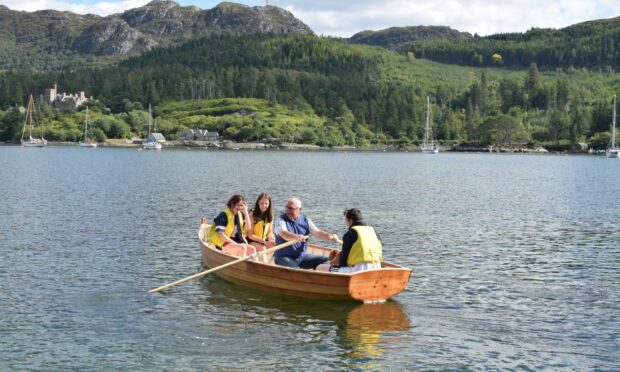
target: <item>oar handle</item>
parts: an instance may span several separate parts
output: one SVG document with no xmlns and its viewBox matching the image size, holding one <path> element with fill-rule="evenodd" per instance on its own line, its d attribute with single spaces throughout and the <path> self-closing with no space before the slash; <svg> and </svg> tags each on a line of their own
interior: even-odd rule
<svg viewBox="0 0 620 372">
<path fill-rule="evenodd" d="M 149 293 L 158 292 L 179 284 L 181 284 L 190 280 L 204 276 L 208 274 L 233 265 L 246 261 L 250 260 L 252 258 L 257 257 L 263 254 L 271 253 L 299 242 L 296 240 L 292 240 L 260 252 L 258 252 L 252 255 L 246 256 L 211 269 L 206 270 L 190 276 L 157 288 L 150 290 Z M 306 236 L 307 239 L 310 236 Z"/>
</svg>

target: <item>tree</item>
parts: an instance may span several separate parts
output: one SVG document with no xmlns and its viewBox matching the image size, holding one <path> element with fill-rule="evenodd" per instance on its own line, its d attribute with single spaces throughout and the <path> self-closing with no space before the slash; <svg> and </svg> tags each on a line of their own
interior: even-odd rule
<svg viewBox="0 0 620 372">
<path fill-rule="evenodd" d="M 149 86 L 148 90 L 147 99 L 148 103 L 155 105 L 159 104 L 160 100 L 160 97 L 156 86 L 154 81 L 153 81 L 147 86 Z"/>
<path fill-rule="evenodd" d="M 571 124 L 570 137 L 572 143 L 576 143 L 584 139 L 587 132 L 588 119 L 586 113 L 582 107 L 578 105 L 574 105 L 571 109 L 570 120 Z"/>
<path fill-rule="evenodd" d="M 495 53 L 491 56 L 491 60 L 492 64 L 500 66 L 504 64 L 504 63 L 503 59 L 501 55 L 497 53 Z"/>
<path fill-rule="evenodd" d="M 502 114 L 500 115 L 490 117 L 483 122 L 479 129 L 479 135 L 482 139 L 483 143 L 488 144 L 513 144 L 513 142 L 527 142 L 527 133 L 521 122 L 509 115 Z"/>
<path fill-rule="evenodd" d="M 557 144 L 561 138 L 564 137 L 564 132 L 568 129 L 568 125 L 569 121 L 566 113 L 559 110 L 551 110 L 549 121 L 552 132 L 552 138 Z"/>
<path fill-rule="evenodd" d="M 555 92 L 555 107 L 560 110 L 568 111 L 569 99 L 570 89 L 569 84 L 567 79 L 563 78 L 556 81 Z"/>
<path fill-rule="evenodd" d="M 522 90 L 517 81 L 504 77 L 500 82 L 498 91 L 499 95 L 501 110 L 504 113 L 506 113 L 513 107 L 522 105 L 522 96 L 523 98 Z"/>
<path fill-rule="evenodd" d="M 535 96 L 540 84 L 540 80 L 539 73 L 536 63 L 531 63 L 528 72 L 527 76 L 524 83 L 524 89 L 529 96 L 531 97 Z"/>
<path fill-rule="evenodd" d="M 318 137 L 314 130 L 311 128 L 303 128 L 301 132 L 301 142 L 305 144 L 316 144 L 318 141 Z"/>
<path fill-rule="evenodd" d="M 21 129 L 23 122 L 23 116 L 18 110 L 14 109 L 10 109 L 7 113 L 0 118 L 0 141 L 17 141 L 21 135 Z"/>
</svg>

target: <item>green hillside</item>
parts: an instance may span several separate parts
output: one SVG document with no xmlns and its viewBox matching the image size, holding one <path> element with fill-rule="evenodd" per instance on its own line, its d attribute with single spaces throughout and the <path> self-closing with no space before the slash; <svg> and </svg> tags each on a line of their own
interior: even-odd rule
<svg viewBox="0 0 620 372">
<path fill-rule="evenodd" d="M 313 36 L 240 35 L 220 34 L 184 43 L 174 47 L 158 48 L 110 67 L 34 75 L 9 72 L 0 75 L 0 108 L 6 111 L 15 103 L 23 105 L 29 93 L 38 94 L 55 82 L 66 92 L 82 90 L 95 97 L 115 115 L 141 110 L 153 104 L 157 116 L 167 120 L 170 131 L 200 125 L 221 131 L 225 138 L 243 141 L 261 139 L 281 141 L 291 137 L 294 141 L 327 145 L 387 143 L 407 145 L 421 139 L 426 97 L 431 96 L 433 124 L 437 138 L 443 142 L 506 143 L 535 143 L 562 148 L 579 141 L 587 141 L 598 147 L 604 146 L 610 121 L 612 93 L 618 93 L 619 75 L 607 70 L 576 68 L 539 70 L 534 63 L 527 69 L 461 67 L 417 59 L 411 54 L 406 56 L 377 47 L 349 44 L 340 40 Z M 279 110 L 266 114 L 250 109 L 253 114 L 222 119 L 222 112 L 210 106 L 225 105 L 241 98 L 244 105 L 287 108 L 289 115 Z M 186 109 L 186 105 L 197 106 L 198 116 Z M 297 120 L 279 120 L 288 116 Z M 135 133 L 137 128 L 127 123 Z"/>
<path fill-rule="evenodd" d="M 620 17 L 581 23 L 561 29 L 542 29 L 534 28 L 525 33 L 498 34 L 485 37 L 476 36 L 472 39 L 452 40 L 421 40 L 398 44 L 397 50 L 404 52 L 410 51 L 420 58 L 424 58 L 444 63 L 473 66 L 503 66 L 527 68 L 532 62 L 543 68 L 572 67 L 577 68 L 584 67 L 608 70 L 620 68 Z"/>
</svg>

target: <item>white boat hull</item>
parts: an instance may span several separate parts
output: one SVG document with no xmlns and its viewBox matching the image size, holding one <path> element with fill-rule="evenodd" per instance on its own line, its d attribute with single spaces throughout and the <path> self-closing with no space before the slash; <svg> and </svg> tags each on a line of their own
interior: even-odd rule
<svg viewBox="0 0 620 372">
<path fill-rule="evenodd" d="M 143 145 L 144 150 L 161 150 L 161 144 L 157 142 L 148 142 Z"/>
<path fill-rule="evenodd" d="M 438 147 L 433 149 L 422 149 L 422 153 L 433 154 L 437 154 L 439 151 Z"/>
<path fill-rule="evenodd" d="M 620 158 L 620 149 L 611 149 L 606 151 L 606 156 L 609 158 Z"/>
<path fill-rule="evenodd" d="M 94 143 L 84 142 L 80 142 L 79 145 L 80 147 L 91 148 L 97 148 L 97 146 L 98 146 L 96 142 Z"/>
<path fill-rule="evenodd" d="M 43 139 L 35 139 L 31 140 L 21 140 L 21 145 L 24 147 L 45 147 L 47 144 L 47 140 Z"/>
</svg>

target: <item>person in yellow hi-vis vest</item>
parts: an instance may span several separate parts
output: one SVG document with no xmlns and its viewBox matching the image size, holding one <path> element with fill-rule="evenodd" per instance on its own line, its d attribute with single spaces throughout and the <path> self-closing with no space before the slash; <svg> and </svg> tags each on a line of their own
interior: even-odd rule
<svg viewBox="0 0 620 372">
<path fill-rule="evenodd" d="M 342 273 L 349 273 L 368 270 L 380 269 L 382 260 L 382 245 L 373 227 L 368 226 L 364 223 L 361 211 L 355 208 L 344 210 L 345 223 L 349 229 L 342 238 L 343 242 L 338 265 L 331 266 L 331 271 L 336 271 Z"/>
<path fill-rule="evenodd" d="M 217 249 L 221 250 L 225 253 L 242 257 L 256 253 L 255 247 L 247 243 L 247 235 L 251 230 L 252 225 L 249 217 L 245 198 L 237 194 L 231 197 L 227 203 L 227 208 L 223 211 L 214 219 L 207 236 L 208 242 L 214 244 Z"/>
<path fill-rule="evenodd" d="M 253 227 L 247 238 L 248 242 L 256 248 L 259 253 L 266 249 L 275 246 L 275 237 L 273 231 L 273 223 L 272 200 L 270 195 L 266 193 L 261 193 L 257 199 L 254 208 L 250 209 L 249 214 Z M 266 262 L 267 258 L 262 254 L 261 259 Z"/>
</svg>

